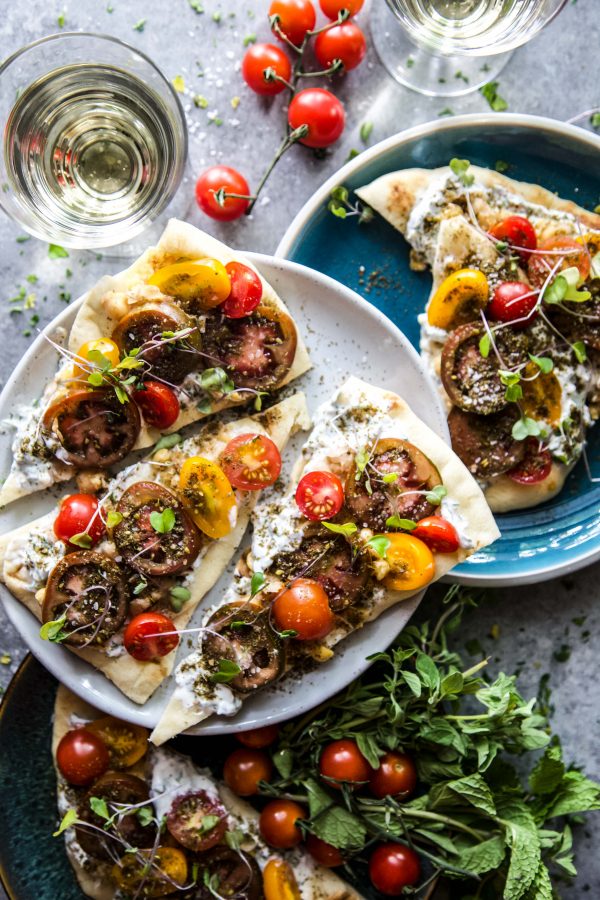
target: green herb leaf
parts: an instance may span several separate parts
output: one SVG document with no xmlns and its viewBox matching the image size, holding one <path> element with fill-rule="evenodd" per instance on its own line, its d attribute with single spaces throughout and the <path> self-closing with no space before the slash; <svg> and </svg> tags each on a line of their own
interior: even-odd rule
<svg viewBox="0 0 600 900">
<path fill-rule="evenodd" d="M 175 612 L 179 612 L 185 603 L 191 599 L 191 593 L 189 589 L 182 586 L 173 586 L 170 590 L 169 594 L 170 596 L 170 605 Z"/>
<path fill-rule="evenodd" d="M 323 521 L 320 525 L 335 533 L 341 534 L 347 537 L 357 532 L 358 528 L 356 524 L 352 522 L 350 522 L 340 525 L 333 523 Z"/>
<path fill-rule="evenodd" d="M 145 827 L 151 824 L 154 820 L 154 811 L 152 807 L 146 806 L 147 807 L 142 807 L 136 810 L 136 816 L 141 825 Z"/>
<path fill-rule="evenodd" d="M 255 596 L 265 587 L 266 583 L 266 579 L 263 572 L 257 571 L 252 574 L 251 580 L 251 597 Z"/>
<path fill-rule="evenodd" d="M 202 372 L 200 376 L 200 386 L 205 390 L 211 393 L 224 394 L 232 392 L 236 387 L 223 368 L 217 367 L 207 369 Z"/>
<path fill-rule="evenodd" d="M 61 616 L 59 619 L 50 621 L 42 625 L 39 633 L 41 639 L 53 642 L 60 643 L 68 636 L 66 632 L 63 632 L 63 627 L 66 623 L 66 616 Z"/>
<path fill-rule="evenodd" d="M 480 875 L 491 871 L 500 867 L 506 855 L 506 845 L 503 837 L 499 835 L 495 835 L 494 837 L 475 845 L 464 848 L 461 852 L 457 864 L 463 869 L 476 875 Z"/>
<path fill-rule="evenodd" d="M 370 548 L 381 558 L 385 558 L 386 554 L 391 542 L 388 536 L 382 535 L 375 535 L 367 541 L 366 545 Z"/>
<path fill-rule="evenodd" d="M 241 669 L 239 665 L 233 661 L 225 658 L 219 660 L 217 671 L 210 675 L 210 680 L 214 683 L 228 683 L 234 680 L 236 676 L 241 673 Z"/>
<path fill-rule="evenodd" d="M 116 510 L 110 510 L 107 515 L 106 520 L 106 525 L 109 530 L 115 527 L 122 521 L 123 517 L 121 513 Z"/>
<path fill-rule="evenodd" d="M 221 820 L 218 815 L 209 814 L 202 817 L 200 821 L 199 827 L 200 833 L 205 834 L 211 831 L 218 825 Z"/>
<path fill-rule="evenodd" d="M 48 255 L 50 259 L 54 259 L 65 258 L 69 256 L 69 254 L 66 249 L 61 246 L 56 244 L 50 243 L 48 246 Z"/>
<path fill-rule="evenodd" d="M 512 435 L 515 440 L 524 440 L 529 436 L 538 436 L 541 434 L 542 430 L 540 423 L 527 416 L 522 416 L 513 426 L 512 431 Z"/>
<path fill-rule="evenodd" d="M 158 451 L 162 449 L 170 449 L 180 443 L 183 439 L 181 435 L 177 433 L 163 435 L 155 445 L 151 453 L 152 456 Z"/>
<path fill-rule="evenodd" d="M 373 130 L 373 122 L 364 122 L 360 127 L 359 135 L 362 142 L 366 144 Z"/>
<path fill-rule="evenodd" d="M 89 806 L 96 815 L 103 819 L 107 820 L 112 818 L 108 809 L 107 802 L 104 798 L 99 798 L 94 796 L 89 799 Z"/>
<path fill-rule="evenodd" d="M 435 786 L 430 790 L 429 808 L 434 809 L 451 804 L 461 805 L 465 802 L 477 809 L 491 816 L 495 816 L 497 811 L 491 791 L 480 773 L 476 773 Z"/>
<path fill-rule="evenodd" d="M 482 335 L 479 341 L 479 349 L 480 355 L 484 358 L 488 358 L 490 353 L 491 345 L 490 334 L 487 332 Z"/>
<path fill-rule="evenodd" d="M 571 346 L 574 353 L 578 362 L 581 363 L 585 362 L 587 358 L 587 354 L 585 344 L 581 341 L 575 341 Z"/>
<path fill-rule="evenodd" d="M 272 758 L 275 766 L 281 777 L 285 779 L 289 778 L 292 773 L 294 762 L 294 758 L 292 753 L 287 747 L 274 751 Z"/>
<path fill-rule="evenodd" d="M 398 474 L 393 472 L 389 472 L 382 476 L 382 480 L 385 484 L 389 484 L 394 483 L 398 480 Z"/>
<path fill-rule="evenodd" d="M 529 783 L 531 790 L 534 794 L 541 795 L 551 794 L 555 792 L 561 783 L 565 772 L 565 768 L 562 758 L 561 750 L 559 746 L 547 747 L 543 756 L 538 760 L 529 777 Z"/>
<path fill-rule="evenodd" d="M 133 30 L 140 32 L 140 33 L 144 31 L 145 25 L 147 20 L 143 18 L 142 18 L 133 26 Z"/>
<path fill-rule="evenodd" d="M 309 798 L 310 829 L 318 837 L 335 847 L 342 849 L 351 849 L 359 847 L 364 843 L 366 836 L 366 830 L 360 819 L 341 806 L 336 805 L 328 793 L 313 779 L 308 779 L 303 783 Z"/>
<path fill-rule="evenodd" d="M 154 511 L 150 513 L 150 523 L 153 529 L 159 534 L 163 534 L 171 532 L 175 524 L 176 519 L 174 511 L 170 507 L 166 507 L 162 512 Z"/>
<path fill-rule="evenodd" d="M 546 288 L 543 294 L 542 298 L 545 303 L 551 304 L 560 303 L 565 298 L 568 288 L 568 284 L 566 280 L 562 275 L 558 275 L 553 280 Z"/>
<path fill-rule="evenodd" d="M 428 491 L 425 495 L 427 502 L 433 505 L 439 505 L 443 499 L 447 496 L 447 490 L 444 485 L 436 485 L 432 490 Z"/>
<path fill-rule="evenodd" d="M 467 187 L 472 185 L 474 182 L 474 175 L 468 172 L 471 164 L 469 160 L 456 158 L 451 158 L 449 165 L 450 169 L 463 185 Z"/>
<path fill-rule="evenodd" d="M 330 212 L 335 216 L 342 219 L 346 218 L 348 213 L 345 207 L 333 200 L 330 200 L 327 207 L 329 212 Z"/>
<path fill-rule="evenodd" d="M 281 639 L 291 639 L 297 636 L 298 632 L 293 629 L 288 629 L 276 632 Z"/>
<path fill-rule="evenodd" d="M 136 584 L 133 590 L 134 596 L 139 596 L 146 589 L 148 585 L 146 581 L 142 580 Z"/>
<path fill-rule="evenodd" d="M 398 528 L 410 531 L 414 530 L 417 526 L 417 523 L 413 520 L 399 517 L 398 515 L 393 515 L 386 520 L 386 527 Z"/>
<path fill-rule="evenodd" d="M 92 548 L 93 542 L 91 536 L 86 532 L 82 532 L 74 535 L 69 539 L 69 543 L 73 544 L 76 546 L 86 549 Z"/>
<path fill-rule="evenodd" d="M 498 93 L 497 89 L 499 85 L 499 81 L 493 81 L 487 83 L 480 88 L 480 92 L 487 101 L 490 107 L 494 111 L 501 112 L 508 109 L 508 104 Z"/>
<path fill-rule="evenodd" d="M 226 845 L 232 850 L 239 851 L 242 844 L 245 838 L 244 832 L 239 829 L 232 830 L 228 830 L 224 836 Z"/>
<path fill-rule="evenodd" d="M 541 357 L 529 354 L 530 359 L 540 370 L 543 374 L 547 374 L 553 370 L 554 366 L 553 360 L 549 357 Z"/>
<path fill-rule="evenodd" d="M 69 809 L 65 814 L 62 819 L 58 829 L 53 833 L 52 837 L 57 837 L 70 828 L 75 824 L 79 822 L 77 811 L 74 809 Z"/>
</svg>

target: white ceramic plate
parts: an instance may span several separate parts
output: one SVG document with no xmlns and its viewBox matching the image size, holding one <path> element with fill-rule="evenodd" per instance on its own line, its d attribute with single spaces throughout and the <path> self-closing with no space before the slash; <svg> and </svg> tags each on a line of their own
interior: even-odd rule
<svg viewBox="0 0 600 900">
<path fill-rule="evenodd" d="M 286 302 L 306 341 L 315 366 L 293 385 L 306 393 L 311 414 L 351 373 L 397 392 L 409 400 L 416 401 L 415 412 L 434 430 L 448 440 L 447 428 L 441 402 L 413 347 L 395 325 L 358 295 L 328 277 L 301 265 L 256 254 L 247 254 Z M 312 708 L 344 687 L 368 667 L 367 656 L 388 646 L 409 619 L 421 599 L 422 594 L 383 614 L 379 619 L 345 641 L 333 660 L 314 672 L 295 679 L 291 677 L 250 699 L 235 718 L 214 717 L 191 731 L 195 733 L 225 733 L 289 718 Z M 1 585 L 3 605 L 10 619 L 32 651 L 48 670 L 83 699 L 112 715 L 152 728 L 157 722 L 172 686 L 169 678 L 143 707 L 127 699 L 106 677 L 66 649 L 40 640 L 38 621 Z M 0 421 L 6 420 L 16 405 L 38 398 L 41 385 L 55 373 L 56 354 L 41 334 L 10 378 L 0 398 Z M 2 532 L 8 531 L 47 512 L 68 489 L 63 485 L 55 491 L 36 494 L 15 503 L 2 512 Z M 199 623 L 203 609 L 214 604 L 222 594 L 230 578 L 232 565 L 209 593 L 191 623 Z M 44 330 L 48 335 L 60 328 L 70 329 L 79 304 L 72 304 Z M 10 466 L 12 433 L 0 434 L 0 471 L 6 472 Z M 307 435 L 297 435 L 283 457 L 289 466 Z M 189 652 L 190 644 L 185 640 L 180 650 L 181 657 Z"/>
</svg>

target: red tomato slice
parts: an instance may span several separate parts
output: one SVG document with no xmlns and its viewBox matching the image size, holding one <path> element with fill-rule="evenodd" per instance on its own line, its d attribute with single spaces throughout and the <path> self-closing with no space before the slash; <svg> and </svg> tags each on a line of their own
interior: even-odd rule
<svg viewBox="0 0 600 900">
<path fill-rule="evenodd" d="M 500 241 L 507 242 L 511 248 L 516 250 L 522 259 L 526 260 L 531 256 L 528 251 L 537 249 L 537 237 L 535 229 L 530 220 L 525 217 L 515 215 L 508 217 L 490 230 L 490 235 Z"/>
<path fill-rule="evenodd" d="M 262 298 L 263 290 L 261 280 L 257 273 L 247 266 L 238 262 L 230 262 L 225 267 L 231 281 L 231 290 L 229 295 L 221 306 L 221 310 L 226 317 L 235 319 L 247 316 L 258 307 Z"/>
<path fill-rule="evenodd" d="M 150 661 L 165 656 L 177 647 L 179 640 L 174 624 L 170 618 L 160 613 L 147 612 L 137 615 L 130 621 L 125 630 L 124 637 L 124 646 L 129 654 L 139 661 Z"/>
<path fill-rule="evenodd" d="M 507 472 L 507 475 L 514 481 L 521 484 L 534 484 L 542 482 L 550 475 L 552 468 L 552 458 L 550 452 L 545 449 L 541 449 L 538 441 L 534 438 L 528 438 L 526 444 L 526 450 L 524 459 L 516 466 Z"/>
<path fill-rule="evenodd" d="M 140 409 L 145 420 L 150 425 L 161 430 L 169 428 L 177 421 L 180 411 L 179 401 L 174 391 L 162 383 L 154 381 L 145 381 L 144 388 L 134 392 L 133 399 Z"/>
<path fill-rule="evenodd" d="M 295 495 L 296 502 L 301 512 L 308 518 L 314 521 L 318 521 L 328 519 L 336 515 L 342 507 L 344 500 L 344 489 L 340 480 L 335 474 L 328 472 L 314 471 L 303 476 L 297 487 Z"/>
<path fill-rule="evenodd" d="M 579 269 L 581 278 L 584 282 L 589 275 L 591 266 L 590 255 L 580 243 L 573 238 L 566 236 L 561 236 L 543 242 L 538 249 L 542 251 L 549 251 L 548 256 L 540 253 L 531 254 L 528 263 L 528 276 L 531 283 L 535 288 L 541 288 L 556 265 L 560 263 L 556 270 L 555 275 L 564 269 L 575 266 Z"/>
<path fill-rule="evenodd" d="M 220 463 L 230 483 L 235 487 L 241 490 L 260 490 L 273 484 L 277 479 L 280 473 L 282 464 L 279 450 L 273 441 L 265 435 L 259 434 L 245 433 L 233 438 L 226 446 L 220 457 Z"/>
<path fill-rule="evenodd" d="M 460 539 L 455 527 L 447 520 L 439 516 L 431 516 L 420 520 L 417 524 L 417 528 L 410 533 L 424 542 L 432 551 L 443 553 L 454 553 L 460 547 Z"/>
<path fill-rule="evenodd" d="M 54 532 L 58 539 L 68 543 L 72 537 L 84 533 L 88 534 L 91 542 L 90 546 L 98 542 L 104 534 L 104 524 L 98 512 L 98 500 L 92 494 L 75 494 L 69 496 L 62 501 L 59 513 L 54 523 Z M 84 546 L 78 544 L 73 546 Z"/>
</svg>

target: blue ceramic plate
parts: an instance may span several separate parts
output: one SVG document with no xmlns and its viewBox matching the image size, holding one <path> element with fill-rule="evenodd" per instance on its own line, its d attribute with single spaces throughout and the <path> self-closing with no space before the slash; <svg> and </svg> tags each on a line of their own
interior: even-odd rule
<svg viewBox="0 0 600 900">
<path fill-rule="evenodd" d="M 409 270 L 408 243 L 379 216 L 367 226 L 358 225 L 356 218 L 337 219 L 326 208 L 331 190 L 340 183 L 354 189 L 384 174 L 401 168 L 445 166 L 452 157 L 468 158 L 472 163 L 493 168 L 498 159 L 509 163 L 508 175 L 517 179 L 537 183 L 592 210 L 600 202 L 600 137 L 576 127 L 535 116 L 496 114 L 486 116 L 467 115 L 442 122 L 433 122 L 402 132 L 360 154 L 327 181 L 296 216 L 278 247 L 277 254 L 324 272 L 358 292 L 389 316 L 418 348 L 419 332 L 416 315 L 422 310 L 430 290 L 430 275 Z M 570 475 L 562 493 L 557 498 L 531 510 L 498 516 L 502 537 L 493 546 L 477 554 L 455 569 L 449 579 L 462 583 L 491 586 L 532 583 L 572 572 L 600 558 L 600 484 L 592 483 L 581 461 Z M 600 425 L 590 431 L 588 455 L 593 477 L 600 477 Z"/>
</svg>

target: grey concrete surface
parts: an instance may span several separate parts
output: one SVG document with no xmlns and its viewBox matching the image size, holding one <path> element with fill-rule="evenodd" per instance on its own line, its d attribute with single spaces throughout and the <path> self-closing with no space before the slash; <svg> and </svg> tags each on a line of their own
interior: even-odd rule
<svg viewBox="0 0 600 900">
<path fill-rule="evenodd" d="M 269 40 L 265 0 L 203 0 L 205 12 L 198 15 L 185 0 L 26 0 L 12 4 L 4 0 L 0 20 L 0 53 L 4 58 L 25 43 L 58 30 L 59 17 L 64 15 L 64 29 L 105 32 L 126 40 L 149 54 L 170 78 L 182 75 L 186 86 L 184 99 L 190 132 L 190 177 L 216 161 L 238 166 L 254 184 L 279 141 L 283 122 L 283 99 L 260 100 L 245 87 L 238 72 L 246 37 Z M 566 759 L 584 767 L 590 775 L 600 779 L 600 698 L 597 644 L 600 622 L 597 604 L 600 564 L 565 579 L 536 586 L 490 592 L 483 607 L 471 617 L 459 642 L 477 637 L 493 658 L 492 670 L 520 670 L 523 694 L 533 695 L 542 674 L 548 673 L 553 694 L 553 724 L 562 738 Z M 321 160 L 297 147 L 282 160 L 252 218 L 222 227 L 204 218 L 194 206 L 192 186 L 188 183 L 190 220 L 236 246 L 272 253 L 290 220 L 319 184 L 342 164 L 351 148 L 361 149 L 360 124 L 367 120 L 373 123 L 370 144 L 404 128 L 434 118 L 447 106 L 458 112 L 488 112 L 486 101 L 478 94 L 453 100 L 423 98 L 398 86 L 386 75 L 370 46 L 367 62 L 339 82 L 338 91 L 347 108 L 348 126 L 340 143 Z M 542 114 L 564 120 L 600 103 L 599 76 L 600 21 L 598 0 L 572 0 L 555 22 L 525 48 L 518 50 L 500 77 L 500 90 L 512 111 Z M 0 378 L 2 382 L 26 350 L 36 327 L 34 315 L 43 325 L 62 309 L 69 295 L 75 298 L 101 274 L 116 267 L 115 262 L 72 250 L 68 259 L 49 260 L 46 245 L 34 240 L 17 244 L 20 229 L 0 214 Z M 600 854 L 597 849 L 600 818 L 595 814 L 576 833 L 579 876 L 572 886 L 559 889 L 568 898 L 600 898 Z M 0 685 L 6 685 L 27 650 L 5 619 L 0 636 Z M 35 296 L 35 308 L 18 314 L 9 301 L 24 287 Z M 194 107 L 191 97 L 199 92 L 209 100 L 207 109 Z M 28 275 L 38 276 L 35 285 L 27 282 Z M 230 101 L 241 98 L 236 109 Z"/>
</svg>

